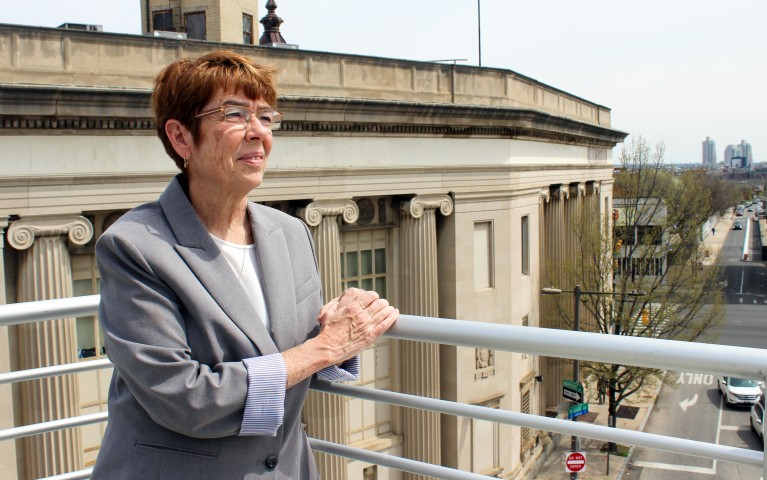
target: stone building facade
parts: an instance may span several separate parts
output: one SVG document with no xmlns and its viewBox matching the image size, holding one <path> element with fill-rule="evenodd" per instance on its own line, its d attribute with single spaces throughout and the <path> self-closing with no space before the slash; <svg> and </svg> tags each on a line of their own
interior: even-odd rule
<svg viewBox="0 0 767 480">
<path fill-rule="evenodd" d="M 606 218 L 612 203 L 612 148 L 626 136 L 611 128 L 609 109 L 510 71 L 275 48 L 227 45 L 234 50 L 280 68 L 280 109 L 286 115 L 282 130 L 277 131 L 263 186 L 253 191 L 250 198 L 304 219 L 315 239 L 325 293 L 328 299 L 350 285 L 376 289 L 404 313 L 513 325 L 548 326 L 541 313 L 541 272 L 572 252 L 568 222 L 588 201 L 599 206 Z M 219 48 L 218 44 L 152 37 L 0 25 L 0 226 L 3 230 L 0 261 L 0 301 L 13 302 L 99 293 L 99 276 L 93 256 L 93 242 L 120 215 L 136 205 L 156 199 L 176 170 L 156 137 L 148 101 L 153 77 L 167 62 Z M 303 415 L 309 435 L 335 442 L 506 478 L 527 478 L 543 452 L 545 432 L 425 412 L 313 392 Z M 559 401 L 557 364 L 527 354 L 383 339 L 362 354 L 362 374 L 358 384 L 502 409 L 540 414 Z M 101 370 L 56 379 L 0 387 L 0 428 L 105 410 L 110 371 Z M 0 328 L 0 372 L 103 357 L 105 353 L 96 317 L 54 321 L 32 327 Z M 82 468 L 95 462 L 104 425 L 94 425 L 24 441 L 0 442 L 0 478 L 29 479 Z M 401 471 L 319 454 L 324 479 L 408 479 Z M 64 400 L 66 411 L 39 408 L 45 401 Z"/>
<path fill-rule="evenodd" d="M 153 34 L 153 32 L 165 32 L 165 36 L 170 33 L 184 33 L 188 39 L 249 45 L 259 45 L 259 31 L 258 2 L 255 0 L 141 0 L 141 31 L 145 34 Z"/>
</svg>

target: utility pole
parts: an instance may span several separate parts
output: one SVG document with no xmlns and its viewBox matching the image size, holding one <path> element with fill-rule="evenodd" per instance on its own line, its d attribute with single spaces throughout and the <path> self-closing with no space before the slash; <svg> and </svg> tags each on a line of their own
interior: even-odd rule
<svg viewBox="0 0 767 480">
<path fill-rule="evenodd" d="M 574 321 L 573 330 L 577 333 L 580 329 L 580 305 L 581 293 L 582 293 L 580 285 L 575 285 L 573 290 L 574 294 Z M 580 384 L 579 377 L 579 362 L 577 358 L 573 360 L 573 381 Z M 571 438 L 571 452 L 579 452 L 579 437 L 573 435 Z M 574 480 L 578 478 L 578 472 L 570 472 L 570 479 Z M 573 416 L 572 421 L 577 422 L 578 416 Z"/>
<path fill-rule="evenodd" d="M 478 34 L 478 66 L 482 67 L 482 55 L 481 50 L 482 52 L 481 41 L 481 0 L 477 0 L 477 4 Z"/>
</svg>

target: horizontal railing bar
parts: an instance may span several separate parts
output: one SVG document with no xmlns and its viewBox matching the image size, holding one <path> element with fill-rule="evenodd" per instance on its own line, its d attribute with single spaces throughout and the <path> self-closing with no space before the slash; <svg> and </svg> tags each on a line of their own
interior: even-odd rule
<svg viewBox="0 0 767 480">
<path fill-rule="evenodd" d="M 312 449 L 322 452 L 393 468 L 400 470 L 446 480 L 485 480 L 495 478 L 479 474 L 457 470 L 450 468 L 380 453 L 351 447 L 321 440 L 314 438 L 309 438 Z"/>
<path fill-rule="evenodd" d="M 92 476 L 93 466 L 85 469 L 73 472 L 42 478 L 37 480 L 81 480 L 88 479 Z"/>
<path fill-rule="evenodd" d="M 767 349 L 742 347 L 585 332 L 489 323 L 484 322 L 405 315 L 401 315 L 399 321 L 383 335 L 391 338 L 424 341 L 451 345 L 493 349 L 546 356 L 614 364 L 639 366 L 667 370 L 763 379 L 767 376 Z"/>
<path fill-rule="evenodd" d="M 761 349 L 595 333 L 488 323 L 484 322 L 402 315 L 399 321 L 384 335 L 391 338 L 425 341 L 453 345 L 486 348 L 555 357 L 680 371 L 762 379 L 767 376 L 767 350 Z M 0 326 L 93 314 L 97 311 L 99 295 L 0 305 Z"/>
<path fill-rule="evenodd" d="M 108 419 L 108 412 L 97 413 L 39 423 L 2 430 L 0 430 L 0 441 L 7 440 L 16 439 L 48 432 L 87 425 L 102 422 Z"/>
<path fill-rule="evenodd" d="M 767 350 L 761 349 L 562 330 L 447 319 L 402 315 L 397 323 L 384 335 L 390 338 L 431 342 L 450 345 L 501 350 L 562 358 L 690 372 L 764 379 L 767 375 Z M 315 381 L 315 389 L 401 405 L 555 432 L 628 444 L 739 463 L 763 465 L 764 454 L 756 451 L 726 447 L 703 442 L 638 432 L 519 413 L 502 411 L 413 396 L 397 397 L 403 394 Z M 0 326 L 88 315 L 98 312 L 99 295 L 92 296 L 0 305 Z M 16 438 L 103 421 L 107 420 L 107 412 L 94 414 L 0 431 L 0 440 Z M 0 384 L 109 367 L 109 360 L 101 360 L 1 374 Z M 345 388 L 362 390 L 345 392 Z"/>
<path fill-rule="evenodd" d="M 99 359 L 74 363 L 29 369 L 12 372 L 0 373 L 0 385 L 55 376 L 113 367 L 113 364 L 107 359 Z"/>
<path fill-rule="evenodd" d="M 100 295 L 90 295 L 57 299 L 35 301 L 0 305 L 0 326 L 16 325 L 56 319 L 93 315 L 97 313 Z"/>
<path fill-rule="evenodd" d="M 698 441 L 634 431 L 540 416 L 470 405 L 449 401 L 350 385 L 323 381 L 314 379 L 310 387 L 315 390 L 401 406 L 439 412 L 464 417 L 468 417 L 559 433 L 657 449 L 683 454 L 732 462 L 762 466 L 765 453 L 752 450 L 724 446 Z"/>
</svg>

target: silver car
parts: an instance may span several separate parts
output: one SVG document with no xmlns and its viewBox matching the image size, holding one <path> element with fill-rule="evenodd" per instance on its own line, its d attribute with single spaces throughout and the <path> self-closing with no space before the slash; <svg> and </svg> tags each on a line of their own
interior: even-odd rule
<svg viewBox="0 0 767 480">
<path fill-rule="evenodd" d="M 727 406 L 742 405 L 752 405 L 759 399 L 762 393 L 761 385 L 759 381 L 754 379 L 746 379 L 724 376 L 726 377 L 719 377 L 719 389 L 723 396 Z"/>
<path fill-rule="evenodd" d="M 750 419 L 751 429 L 760 439 L 764 446 L 763 426 L 763 422 L 765 405 L 765 399 L 764 395 L 761 395 L 759 400 L 753 404 L 750 414 Z"/>
</svg>

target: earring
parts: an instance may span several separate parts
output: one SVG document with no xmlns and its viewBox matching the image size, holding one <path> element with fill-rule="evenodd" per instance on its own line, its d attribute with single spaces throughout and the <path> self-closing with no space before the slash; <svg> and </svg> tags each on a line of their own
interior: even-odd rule
<svg viewBox="0 0 767 480">
<path fill-rule="evenodd" d="M 184 164 L 183 162 L 184 169 L 187 169 L 188 167 L 188 158 L 186 157 L 184 157 Z"/>
</svg>

